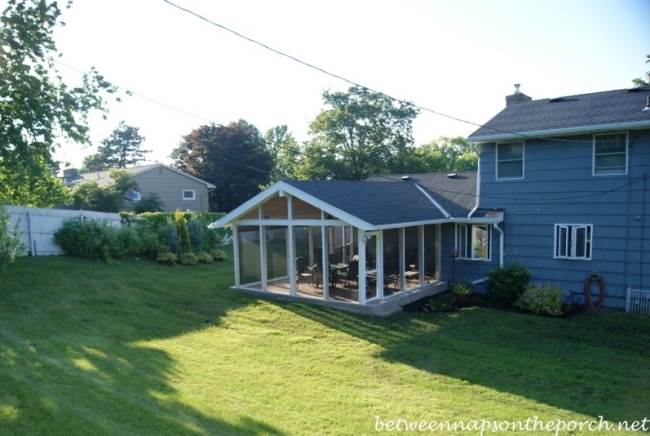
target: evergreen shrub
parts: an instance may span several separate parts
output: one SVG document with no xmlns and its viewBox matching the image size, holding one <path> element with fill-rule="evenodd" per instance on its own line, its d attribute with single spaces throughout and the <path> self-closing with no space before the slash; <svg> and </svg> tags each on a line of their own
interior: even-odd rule
<svg viewBox="0 0 650 436">
<path fill-rule="evenodd" d="M 489 270 L 487 274 L 487 280 L 485 284 L 487 292 L 496 303 L 502 305 L 511 306 L 515 304 L 524 292 L 531 279 L 531 273 L 529 269 L 521 265 L 517 261 L 511 264 Z"/>
</svg>

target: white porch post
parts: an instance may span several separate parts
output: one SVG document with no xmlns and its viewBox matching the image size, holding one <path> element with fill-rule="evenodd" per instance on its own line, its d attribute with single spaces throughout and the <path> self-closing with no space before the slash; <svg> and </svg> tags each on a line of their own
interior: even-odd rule
<svg viewBox="0 0 650 436">
<path fill-rule="evenodd" d="M 260 247 L 260 270 L 261 288 L 263 291 L 267 291 L 267 249 L 266 238 L 267 234 L 265 225 L 259 225 Z M 261 221 L 264 217 L 264 213 L 263 208 L 261 205 L 258 209 L 258 219 Z"/>
<path fill-rule="evenodd" d="M 419 273 L 418 278 L 420 286 L 424 284 L 425 268 L 425 261 L 424 257 L 425 253 L 424 226 L 420 225 L 418 228 L 418 252 L 419 254 L 417 258 L 418 261 L 416 265 L 417 270 Z"/>
<path fill-rule="evenodd" d="M 260 261 L 261 283 L 261 287 L 263 291 L 267 291 L 267 279 L 268 271 L 266 259 L 267 259 L 267 240 L 266 242 L 267 233 L 266 226 L 260 224 Z"/>
<path fill-rule="evenodd" d="M 293 223 L 292 225 L 293 217 L 292 196 L 287 195 L 287 200 L 288 214 L 287 212 L 288 220 L 288 270 L 290 277 L 290 296 L 296 296 L 296 278 L 297 274 L 296 270 L 295 253 L 295 233 Z"/>
<path fill-rule="evenodd" d="M 359 304 L 364 305 L 366 304 L 366 291 L 367 287 L 366 268 L 366 244 L 365 235 L 362 231 L 358 231 L 357 242 L 357 246 L 359 247 L 358 258 L 358 274 Z"/>
<path fill-rule="evenodd" d="M 329 299 L 329 276 L 328 247 L 328 239 L 327 228 L 324 224 L 321 227 L 321 256 L 322 262 L 321 266 L 323 293 L 323 299 Z"/>
<path fill-rule="evenodd" d="M 399 247 L 399 281 L 398 285 L 400 291 L 404 291 L 406 288 L 405 274 L 403 273 L 406 271 L 405 264 L 405 230 L 402 226 L 398 231 Z"/>
<path fill-rule="evenodd" d="M 232 229 L 233 231 L 233 248 L 234 264 L 235 286 L 241 286 L 240 269 L 240 257 L 239 252 L 240 254 L 239 243 L 239 233 L 237 225 L 233 225 Z"/>
<path fill-rule="evenodd" d="M 376 255 L 376 278 L 377 276 L 376 285 L 376 289 L 377 295 L 379 299 L 384 299 L 384 264 L 383 241 L 383 230 L 377 234 L 375 243 Z"/>
</svg>

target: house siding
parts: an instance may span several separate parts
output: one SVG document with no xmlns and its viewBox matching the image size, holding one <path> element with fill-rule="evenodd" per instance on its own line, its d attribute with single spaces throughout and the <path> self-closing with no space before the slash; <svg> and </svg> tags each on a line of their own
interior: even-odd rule
<svg viewBox="0 0 650 436">
<path fill-rule="evenodd" d="M 598 271 L 604 279 L 606 288 L 605 306 L 624 308 L 627 286 L 650 290 L 650 179 L 650 130 L 628 132 L 628 174 L 606 175 L 593 175 L 593 135 L 582 135 L 551 140 L 535 139 L 525 141 L 524 179 L 497 180 L 495 176 L 495 157 L 496 143 L 481 144 L 480 170 L 481 174 L 480 206 L 486 208 L 505 208 L 505 264 L 517 261 L 531 269 L 533 282 L 553 282 L 572 292 L 574 303 L 584 303 L 584 287 L 587 276 L 591 271 Z M 554 259 L 554 224 L 593 224 L 591 260 Z M 597 295 L 594 284 L 590 294 Z"/>
<path fill-rule="evenodd" d="M 135 175 L 132 178 L 137 181 L 142 198 L 148 198 L 151 192 L 157 193 L 163 203 L 164 201 L 163 211 L 168 212 L 172 212 L 178 209 L 183 211 L 190 210 L 197 212 L 209 212 L 208 199 L 208 192 L 206 184 L 190 178 L 177 172 L 164 167 L 156 167 Z M 195 199 L 191 200 L 183 200 L 183 190 L 195 190 Z"/>
</svg>

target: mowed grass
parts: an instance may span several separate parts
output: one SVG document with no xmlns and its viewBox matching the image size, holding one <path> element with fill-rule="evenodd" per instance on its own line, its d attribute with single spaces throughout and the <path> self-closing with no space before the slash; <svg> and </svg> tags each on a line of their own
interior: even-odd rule
<svg viewBox="0 0 650 436">
<path fill-rule="evenodd" d="M 375 319 L 299 304 L 268 301 L 228 291 L 233 279 L 233 261 L 188 267 L 169 267 L 145 260 L 128 260 L 115 265 L 63 257 L 20 258 L 0 276 L 0 434 L 107 435 L 123 434 L 218 435 L 370 435 L 390 421 L 525 421 L 536 416 L 539 421 L 599 421 L 599 416 L 612 423 L 650 418 L 650 320 L 611 312 L 584 314 L 562 320 L 472 307 L 454 313 L 404 313 L 389 319 Z M 608 434 L 604 430 L 591 432 L 584 428 L 582 434 Z M 519 430 L 498 434 L 521 434 Z"/>
</svg>

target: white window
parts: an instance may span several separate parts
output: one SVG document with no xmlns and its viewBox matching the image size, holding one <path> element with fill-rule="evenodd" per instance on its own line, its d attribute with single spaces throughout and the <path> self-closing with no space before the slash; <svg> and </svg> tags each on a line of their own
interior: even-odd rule
<svg viewBox="0 0 650 436">
<path fill-rule="evenodd" d="M 555 245 L 554 258 L 569 259 L 591 260 L 592 234 L 592 225 L 581 224 L 577 225 L 567 224 L 555 224 Z"/>
<path fill-rule="evenodd" d="M 486 224 L 474 225 L 459 224 L 457 227 L 457 245 L 459 254 L 459 258 L 467 259 L 490 260 L 490 241 L 491 231 L 490 226 Z"/>
<path fill-rule="evenodd" d="M 496 156 L 497 168 L 496 166 L 497 179 L 519 179 L 524 177 L 524 144 L 523 140 L 518 142 L 513 142 L 497 144 L 496 152 L 497 158 Z"/>
<path fill-rule="evenodd" d="M 194 200 L 195 198 L 195 190 L 183 190 L 183 200 Z"/>
<path fill-rule="evenodd" d="M 627 174 L 627 162 L 628 158 L 627 153 L 627 144 L 628 140 L 627 133 L 623 132 L 618 133 L 594 135 L 593 175 L 623 174 Z"/>
</svg>

